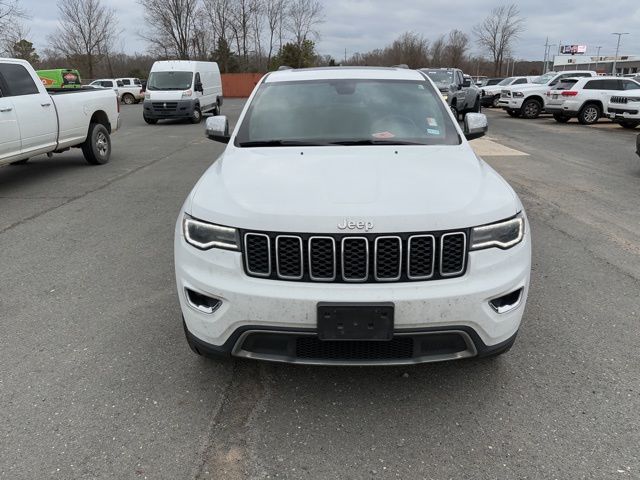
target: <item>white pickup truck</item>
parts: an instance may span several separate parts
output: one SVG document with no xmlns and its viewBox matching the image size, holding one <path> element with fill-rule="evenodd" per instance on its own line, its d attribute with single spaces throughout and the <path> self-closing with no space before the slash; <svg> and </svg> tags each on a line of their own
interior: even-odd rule
<svg viewBox="0 0 640 480">
<path fill-rule="evenodd" d="M 118 98 L 113 90 L 79 89 L 69 89 L 57 91 L 47 91 L 29 63 L 23 60 L 0 58 L 0 165 L 23 163 L 35 155 L 59 153 L 74 147 L 82 149 L 85 158 L 89 164 L 103 164 L 108 162 L 111 154 L 111 144 L 110 135 L 118 129 L 120 119 Z"/>
</svg>

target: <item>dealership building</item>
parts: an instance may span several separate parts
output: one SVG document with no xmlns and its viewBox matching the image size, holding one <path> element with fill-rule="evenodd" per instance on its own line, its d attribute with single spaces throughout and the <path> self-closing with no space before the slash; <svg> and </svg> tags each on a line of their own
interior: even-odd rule
<svg viewBox="0 0 640 480">
<path fill-rule="evenodd" d="M 553 71 L 581 70 L 594 70 L 601 74 L 612 74 L 614 60 L 616 56 L 599 56 L 583 54 L 578 54 L 574 55 L 555 55 L 553 63 Z M 616 65 L 616 74 L 620 75 L 636 73 L 640 75 L 640 56 L 636 55 L 618 55 Z"/>
</svg>

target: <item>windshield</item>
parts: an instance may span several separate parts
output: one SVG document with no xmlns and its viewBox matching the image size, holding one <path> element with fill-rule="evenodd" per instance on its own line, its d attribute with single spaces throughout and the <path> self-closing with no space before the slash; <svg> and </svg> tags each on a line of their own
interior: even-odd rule
<svg viewBox="0 0 640 480">
<path fill-rule="evenodd" d="M 499 86 L 503 86 L 510 85 L 514 80 L 515 82 L 515 77 L 510 77 L 504 79 L 497 84 Z"/>
<path fill-rule="evenodd" d="M 555 73 L 549 73 L 545 74 L 535 78 L 532 82 L 532 83 L 539 84 L 546 84 L 554 78 L 557 74 Z"/>
<path fill-rule="evenodd" d="M 167 71 L 165 72 L 151 72 L 147 84 L 147 90 L 186 90 L 192 87 L 193 72 L 183 71 Z"/>
<path fill-rule="evenodd" d="M 458 145 L 460 141 L 457 131 L 438 92 L 426 81 L 374 80 L 347 79 L 329 79 L 309 81 L 262 83 L 249 108 L 238 131 L 236 146 L 244 147 L 257 146 L 309 145 L 313 146 L 334 145 L 374 145 L 381 144 Z"/>
<path fill-rule="evenodd" d="M 422 70 L 434 83 L 444 83 L 449 84 L 453 83 L 453 72 L 444 70 Z"/>
</svg>

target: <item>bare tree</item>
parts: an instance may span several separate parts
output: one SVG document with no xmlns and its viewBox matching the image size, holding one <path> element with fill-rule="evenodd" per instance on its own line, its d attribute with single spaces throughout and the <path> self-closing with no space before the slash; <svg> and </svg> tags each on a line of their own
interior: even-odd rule
<svg viewBox="0 0 640 480">
<path fill-rule="evenodd" d="M 0 0 L 0 54 L 10 55 L 14 44 L 25 37 L 25 30 L 20 20 L 27 18 L 27 14 L 20 6 L 17 0 Z"/>
<path fill-rule="evenodd" d="M 469 39 L 467 35 L 458 29 L 450 31 L 448 38 L 448 42 L 444 50 L 447 58 L 447 66 L 450 67 L 461 68 L 462 64 L 465 59 L 469 43 Z"/>
<path fill-rule="evenodd" d="M 176 57 L 180 59 L 189 59 L 193 57 L 197 48 L 195 19 L 198 11 L 198 0 L 138 0 L 145 13 L 145 19 L 149 29 L 139 35 L 151 45 L 156 52 L 166 57 Z"/>
<path fill-rule="evenodd" d="M 324 21 L 322 4 L 317 0 L 291 0 L 287 14 L 287 30 L 292 34 L 295 45 L 300 49 L 305 41 L 310 39 L 309 37 L 318 35 L 317 26 Z"/>
<path fill-rule="evenodd" d="M 444 35 L 440 35 L 431 45 L 430 54 L 430 66 L 435 67 L 442 67 L 446 63 L 445 58 L 445 52 L 447 44 Z"/>
<path fill-rule="evenodd" d="M 213 38 L 212 39 L 214 44 L 217 44 L 220 38 L 228 41 L 229 35 L 229 17 L 231 6 L 231 0 L 203 0 L 203 10 L 210 26 Z"/>
<path fill-rule="evenodd" d="M 505 57 L 509 55 L 513 47 L 514 42 L 524 30 L 524 20 L 520 15 L 519 9 L 515 3 L 494 8 L 481 24 L 475 26 L 473 31 L 479 43 L 486 48 L 490 55 L 494 66 L 494 75 L 498 76 L 502 73 L 502 68 Z"/>
<path fill-rule="evenodd" d="M 280 41 L 280 49 L 282 46 L 282 29 L 285 12 L 287 8 L 287 0 L 264 0 L 264 12 L 266 19 L 269 40 L 268 43 L 269 45 L 267 59 L 267 66 L 270 64 L 273 54 L 276 36 L 279 35 Z"/>
</svg>

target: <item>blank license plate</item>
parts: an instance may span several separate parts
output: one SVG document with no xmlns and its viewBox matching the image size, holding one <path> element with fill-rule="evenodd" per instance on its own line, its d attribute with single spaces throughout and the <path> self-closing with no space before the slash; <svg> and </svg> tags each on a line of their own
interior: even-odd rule
<svg viewBox="0 0 640 480">
<path fill-rule="evenodd" d="M 317 325 L 318 335 L 321 340 L 391 340 L 393 336 L 394 324 L 394 304 L 390 302 L 385 302 L 369 304 L 347 303 L 337 303 L 319 302 L 317 308 Z"/>
</svg>

